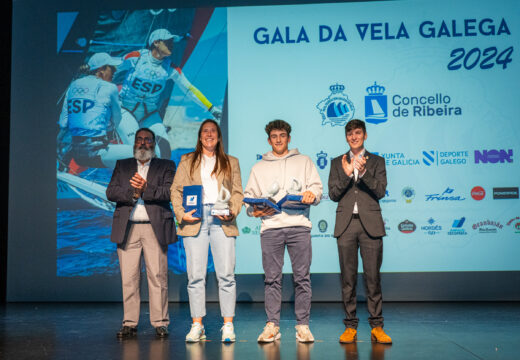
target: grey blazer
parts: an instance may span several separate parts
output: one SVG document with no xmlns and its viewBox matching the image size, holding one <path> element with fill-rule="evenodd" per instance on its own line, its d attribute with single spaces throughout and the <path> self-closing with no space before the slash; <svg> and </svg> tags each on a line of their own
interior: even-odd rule
<svg viewBox="0 0 520 360">
<path fill-rule="evenodd" d="M 348 177 L 343 170 L 342 165 L 342 154 L 332 160 L 331 165 L 328 184 L 330 199 L 338 203 L 336 214 L 336 220 L 334 232 L 334 236 L 337 238 L 345 231 L 350 223 L 355 203 L 357 202 L 360 220 L 368 234 L 372 237 L 381 237 L 386 235 L 379 200 L 385 196 L 387 183 L 385 163 L 384 158 L 365 151 L 366 165 L 366 171 L 364 175 L 356 181 L 353 177 Z M 346 158 L 350 161 L 349 152 Z"/>
<path fill-rule="evenodd" d="M 152 158 L 147 176 L 147 186 L 142 196 L 146 210 L 150 219 L 151 225 L 157 238 L 159 243 L 165 246 L 177 241 L 176 229 L 172 211 L 170 205 L 170 188 L 172 184 L 176 169 L 175 163 L 170 160 Z M 126 231 L 130 215 L 135 203 L 133 196 L 134 191 L 129 182 L 129 181 L 137 171 L 137 160 L 133 158 L 118 160 L 114 169 L 111 180 L 107 188 L 106 193 L 108 200 L 116 202 L 116 208 L 114 212 L 112 226 L 111 241 L 116 243 L 121 244 L 125 241 Z"/>
</svg>

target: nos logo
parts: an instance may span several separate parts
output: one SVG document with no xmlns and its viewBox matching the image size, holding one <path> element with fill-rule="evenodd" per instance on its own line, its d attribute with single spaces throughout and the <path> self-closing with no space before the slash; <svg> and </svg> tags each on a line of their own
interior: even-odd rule
<svg viewBox="0 0 520 360">
<path fill-rule="evenodd" d="M 475 164 L 484 163 L 498 163 L 498 162 L 502 163 L 506 162 L 511 163 L 513 162 L 513 150 L 511 149 L 506 150 L 500 149 L 502 150 L 482 150 L 484 151 L 475 150 L 474 154 L 475 154 Z"/>
</svg>

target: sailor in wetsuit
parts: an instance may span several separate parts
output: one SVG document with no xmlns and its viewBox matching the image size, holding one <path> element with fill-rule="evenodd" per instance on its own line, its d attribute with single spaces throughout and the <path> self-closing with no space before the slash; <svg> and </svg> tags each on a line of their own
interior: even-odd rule
<svg viewBox="0 0 520 360">
<path fill-rule="evenodd" d="M 173 80 L 176 85 L 196 103 L 205 108 L 218 120 L 221 116 L 221 110 L 216 107 L 196 88 L 191 84 L 179 68 L 173 64 L 170 58 L 173 48 L 173 43 L 180 41 L 181 37 L 170 33 L 167 29 L 157 29 L 151 33 L 148 42 L 148 48 L 132 52 L 126 55 L 122 64 L 118 67 L 115 77 L 116 81 L 124 77 L 120 96 L 122 108 L 122 120 L 117 130 L 124 144 L 133 144 L 136 130 L 143 127 L 150 128 L 156 135 L 157 152 L 159 157 L 169 159 L 171 155 L 171 149 L 166 128 L 159 112 L 165 97 L 164 89 L 168 80 Z"/>
<path fill-rule="evenodd" d="M 80 67 L 80 74 L 85 75 L 73 81 L 67 90 L 59 121 L 60 131 L 58 137 L 58 156 L 61 161 L 61 167 L 67 167 L 72 157 L 79 166 L 99 168 L 106 167 L 113 167 L 118 159 L 132 156 L 133 150 L 132 145 L 110 144 L 112 131 L 117 127 L 121 120 L 121 110 L 118 97 L 118 89 L 111 81 L 117 65 L 122 62 L 112 57 L 106 53 L 96 53 L 89 60 L 87 64 Z"/>
</svg>

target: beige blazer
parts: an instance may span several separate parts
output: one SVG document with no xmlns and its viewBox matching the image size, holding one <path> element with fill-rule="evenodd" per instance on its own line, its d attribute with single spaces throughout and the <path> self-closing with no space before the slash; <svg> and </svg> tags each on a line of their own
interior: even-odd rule
<svg viewBox="0 0 520 360">
<path fill-rule="evenodd" d="M 183 187 L 191 185 L 202 185 L 200 163 L 195 167 L 192 176 L 190 176 L 190 169 L 193 159 L 193 153 L 182 155 L 171 189 L 171 201 L 178 224 L 178 229 L 177 234 L 183 236 L 195 236 L 199 233 L 201 225 L 201 221 L 190 223 L 186 223 L 182 221 L 185 211 L 182 205 L 183 195 Z M 225 177 L 222 172 L 217 174 L 218 187 L 219 192 L 223 184 L 230 192 L 231 196 L 229 204 L 231 210 L 234 216 L 231 221 L 223 221 L 222 226 L 224 233 L 228 236 L 238 236 L 239 234 L 236 222 L 236 217 L 240 211 L 242 206 L 242 201 L 244 197 L 242 188 L 240 168 L 238 159 L 228 155 L 231 167 L 231 177 Z"/>
</svg>

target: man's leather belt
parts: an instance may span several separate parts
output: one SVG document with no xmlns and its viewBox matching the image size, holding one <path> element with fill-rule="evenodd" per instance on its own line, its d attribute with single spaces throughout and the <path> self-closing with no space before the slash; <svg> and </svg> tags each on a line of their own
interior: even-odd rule
<svg viewBox="0 0 520 360">
<path fill-rule="evenodd" d="M 150 221 L 134 221 L 130 220 L 130 223 L 133 224 L 151 224 Z"/>
<path fill-rule="evenodd" d="M 353 212 L 352 217 L 352 219 L 360 219 L 359 214 L 354 214 Z"/>
</svg>

